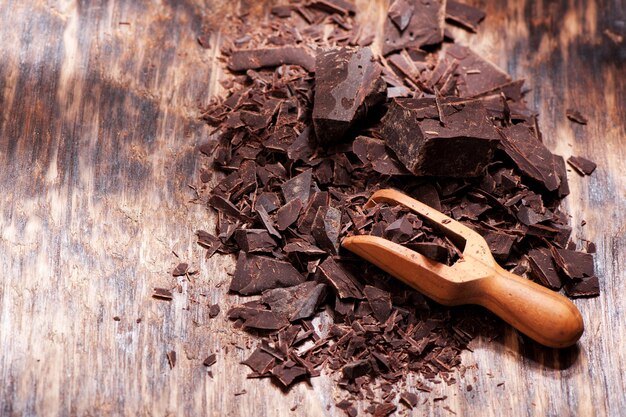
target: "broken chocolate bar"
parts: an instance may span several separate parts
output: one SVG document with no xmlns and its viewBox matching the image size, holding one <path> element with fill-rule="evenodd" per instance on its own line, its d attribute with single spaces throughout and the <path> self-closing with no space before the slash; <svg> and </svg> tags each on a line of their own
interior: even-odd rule
<svg viewBox="0 0 626 417">
<path fill-rule="evenodd" d="M 384 99 L 386 87 L 381 77 L 381 70 L 379 64 L 375 61 L 370 48 L 352 48 L 344 47 L 319 52 L 316 59 L 315 96 L 313 111 L 313 123 L 318 141 L 323 144 L 331 144 L 340 140 L 357 121 L 366 115 L 366 111 Z"/>
</svg>

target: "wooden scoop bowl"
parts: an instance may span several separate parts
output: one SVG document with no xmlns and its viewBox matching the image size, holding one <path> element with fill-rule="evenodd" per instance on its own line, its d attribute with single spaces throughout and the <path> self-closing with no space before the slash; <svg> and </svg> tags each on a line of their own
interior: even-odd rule
<svg viewBox="0 0 626 417">
<path fill-rule="evenodd" d="M 363 235 L 344 238 L 342 246 L 372 263 L 441 304 L 448 305 L 473 304 L 484 306 L 524 334 L 546 346 L 560 348 L 574 345 L 582 334 L 584 329 L 582 317 L 576 306 L 565 297 L 533 282 L 506 271 L 496 263 L 485 240 L 476 232 L 436 210 L 396 190 L 385 189 L 375 192 L 364 207 L 369 208 L 377 203 L 400 204 L 420 215 L 433 226 L 440 230 L 462 250 L 462 257 L 454 265 L 449 266 L 433 261 L 414 251 L 385 239 L 375 236 Z"/>
</svg>

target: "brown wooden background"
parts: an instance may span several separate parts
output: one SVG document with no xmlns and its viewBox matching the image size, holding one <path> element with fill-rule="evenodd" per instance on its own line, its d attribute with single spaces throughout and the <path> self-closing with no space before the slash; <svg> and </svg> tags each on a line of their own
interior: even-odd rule
<svg viewBox="0 0 626 417">
<path fill-rule="evenodd" d="M 194 195 L 188 184 L 198 183 L 198 159 L 194 147 L 205 139 L 209 129 L 197 121 L 198 106 L 219 92 L 220 71 L 215 49 L 201 49 L 195 39 L 205 25 L 218 30 L 229 23 L 224 14 L 237 7 L 251 8 L 258 14 L 267 9 L 262 2 L 179 0 L 146 1 L 4 0 L 0 2 L 0 277 L 0 416 L 172 415 L 251 416 L 343 415 L 334 406 L 338 394 L 328 377 L 314 379 L 311 386 L 302 383 L 285 395 L 268 381 L 246 380 L 247 368 L 238 364 L 254 341 L 233 330 L 222 314 L 209 321 L 206 303 L 219 302 L 224 312 L 237 297 L 223 297 L 232 260 L 216 257 L 205 263 L 192 235 L 196 228 L 212 229 L 214 220 L 201 205 L 190 203 Z M 475 37 L 457 30 L 458 36 L 519 78 L 526 78 L 532 90 L 527 99 L 541 114 L 540 123 L 549 148 L 567 157 L 573 154 L 592 157 L 600 167 L 590 178 L 568 172 L 572 193 L 567 201 L 576 239 L 591 239 L 599 245 L 595 264 L 603 285 L 601 298 L 577 301 L 586 323 L 586 332 L 576 348 L 560 352 L 524 345 L 509 331 L 503 343 L 479 342 L 474 353 L 464 355 L 464 364 L 472 365 L 456 386 L 438 385 L 414 415 L 449 415 L 468 416 L 625 415 L 626 403 L 626 41 L 606 33 L 626 36 L 626 6 L 622 0 L 498 1 L 482 2 L 489 15 Z M 172 303 L 151 300 L 151 287 L 177 285 L 169 273 L 178 260 L 172 251 L 201 271 L 190 292 L 184 282 Z M 585 127 L 570 123 L 563 114 L 566 107 L 579 108 L 591 121 Z M 219 354 L 210 379 L 201 362 L 210 351 Z M 170 349 L 178 352 L 178 364 L 170 370 L 165 355 Z M 384 9 L 379 5 L 363 0 L 358 3 L 372 14 Z M 445 395 L 447 400 L 434 402 L 433 398 Z"/>
</svg>

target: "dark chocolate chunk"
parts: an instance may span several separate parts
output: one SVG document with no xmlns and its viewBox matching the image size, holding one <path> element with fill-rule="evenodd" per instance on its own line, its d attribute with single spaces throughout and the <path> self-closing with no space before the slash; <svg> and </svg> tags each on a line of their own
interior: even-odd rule
<svg viewBox="0 0 626 417">
<path fill-rule="evenodd" d="M 261 192 L 257 197 L 256 201 L 256 205 L 262 206 L 268 214 L 273 212 L 279 208 L 281 204 L 279 198 L 277 194 L 272 192 Z"/>
<path fill-rule="evenodd" d="M 355 14 L 356 10 L 355 5 L 351 1 L 345 0 L 313 0 L 307 5 L 310 7 L 315 8 L 328 13 L 332 14 L 334 13 L 342 15 Z"/>
<path fill-rule="evenodd" d="M 210 318 L 214 318 L 218 316 L 220 312 L 220 308 L 218 304 L 211 304 L 209 308 L 209 316 Z"/>
<path fill-rule="evenodd" d="M 177 277 L 181 276 L 185 276 L 188 273 L 189 269 L 189 265 L 186 263 L 179 263 L 174 269 L 172 272 L 172 276 Z"/>
<path fill-rule="evenodd" d="M 542 248 L 530 250 L 528 256 L 531 270 L 531 274 L 534 280 L 549 288 L 556 290 L 560 289 L 562 285 L 561 280 L 557 273 L 556 268 L 549 250 Z"/>
<path fill-rule="evenodd" d="M 203 361 L 203 365 L 207 367 L 209 367 L 213 365 L 217 362 L 216 355 L 215 353 L 208 355 L 206 359 Z"/>
<path fill-rule="evenodd" d="M 567 295 L 574 298 L 583 297 L 594 297 L 599 295 L 599 281 L 597 276 L 590 276 L 592 277 L 587 277 L 580 280 L 573 281 L 566 283 L 565 287 L 565 291 Z"/>
<path fill-rule="evenodd" d="M 305 280 L 305 277 L 301 274 L 289 263 L 262 256 L 250 255 L 246 255 L 245 252 L 240 252 L 237 263 L 234 275 L 229 289 L 242 295 L 247 295 L 260 294 L 262 291 L 278 287 L 285 287 L 299 284 Z"/>
<path fill-rule="evenodd" d="M 446 0 L 446 19 L 451 21 L 473 32 L 477 32 L 478 25 L 486 16 L 485 12 L 475 7 L 452 0 Z"/>
<path fill-rule="evenodd" d="M 390 293 L 375 287 L 367 285 L 363 290 L 363 292 L 372 310 L 373 315 L 379 322 L 384 323 L 390 316 L 392 309 L 391 297 Z"/>
<path fill-rule="evenodd" d="M 371 371 L 371 363 L 367 360 L 359 360 L 346 364 L 342 369 L 343 377 L 349 380 L 353 380 L 358 377 L 366 375 Z"/>
<path fill-rule="evenodd" d="M 572 121 L 580 124 L 585 125 L 589 122 L 588 121 L 580 112 L 580 111 L 573 109 L 567 109 L 566 111 L 566 115 L 568 119 Z"/>
<path fill-rule="evenodd" d="M 326 286 L 312 281 L 308 281 L 292 287 L 284 288 L 278 288 L 265 291 L 261 297 L 261 301 L 270 306 L 271 311 L 285 316 L 292 322 L 312 316 L 325 295 L 325 290 Z"/>
<path fill-rule="evenodd" d="M 173 351 L 169 351 L 166 356 L 167 356 L 168 363 L 170 367 L 170 369 L 173 369 L 175 367 L 177 358 L 176 352 L 172 350 Z"/>
<path fill-rule="evenodd" d="M 248 306 L 244 305 L 231 308 L 228 312 L 228 318 L 232 320 L 241 320 L 244 327 L 249 328 L 265 330 L 278 330 L 288 325 L 289 324 L 286 318 L 282 315 L 258 306 Z"/>
<path fill-rule="evenodd" d="M 287 203 L 294 199 L 299 199 L 304 206 L 308 202 L 312 183 L 312 170 L 310 169 L 301 173 L 282 184 L 281 187 L 284 198 Z"/>
<path fill-rule="evenodd" d="M 273 6 L 270 10 L 271 14 L 281 18 L 286 18 L 291 17 L 292 12 L 293 10 L 293 6 L 289 5 L 276 5 L 278 6 Z"/>
<path fill-rule="evenodd" d="M 318 267 L 319 274 L 321 279 L 329 283 L 335 290 L 341 299 L 350 298 L 363 299 L 363 295 L 360 284 L 353 275 L 339 264 L 329 257 Z"/>
<path fill-rule="evenodd" d="M 494 257 L 499 260 L 505 260 L 508 258 L 512 248 L 512 246 L 515 241 L 515 237 L 508 234 L 496 232 L 487 232 L 483 236 L 488 245 L 491 252 Z"/>
<path fill-rule="evenodd" d="M 308 372 L 306 368 L 299 366 L 295 366 L 287 367 L 284 363 L 274 367 L 271 371 L 272 375 L 285 387 L 287 387 L 294 383 L 297 378 L 302 376 L 307 375 Z"/>
<path fill-rule="evenodd" d="M 313 256 L 318 255 L 325 255 L 327 252 L 319 248 L 304 240 L 296 240 L 290 242 L 283 247 L 284 253 L 300 253 Z"/>
<path fill-rule="evenodd" d="M 169 301 L 172 300 L 173 296 L 172 292 L 168 289 L 164 288 L 154 288 L 153 291 L 152 297 L 157 299 Z"/>
<path fill-rule="evenodd" d="M 403 392 L 400 397 L 400 401 L 404 402 L 408 407 L 412 409 L 417 405 L 418 401 L 418 397 L 416 394 L 409 392 Z"/>
<path fill-rule="evenodd" d="M 272 251 L 276 246 L 276 242 L 265 229 L 237 229 L 233 235 L 234 238 L 240 248 L 247 253 L 267 253 Z"/>
<path fill-rule="evenodd" d="M 382 122 L 381 134 L 385 137 L 385 142 L 394 152 L 407 169 L 417 175 L 424 175 L 458 177 L 466 177 L 477 176 L 491 159 L 496 146 L 500 138 L 497 131 L 488 119 L 484 107 L 478 102 L 457 103 L 449 102 L 444 103 L 443 110 L 446 116 L 446 126 L 441 126 L 436 104 L 434 99 L 394 99 Z"/>
<path fill-rule="evenodd" d="M 407 175 L 409 173 L 386 146 L 383 140 L 363 136 L 359 136 L 354 140 L 352 150 L 364 164 L 370 163 L 375 171 L 384 175 Z"/>
<path fill-rule="evenodd" d="M 294 198 L 278 210 L 276 214 L 276 221 L 278 230 L 283 231 L 285 230 L 297 221 L 298 218 L 303 205 L 302 200 L 298 198 Z"/>
<path fill-rule="evenodd" d="M 386 55 L 392 52 L 406 48 L 412 47 L 419 48 L 423 46 L 436 44 L 442 42 L 444 37 L 444 17 L 445 13 L 444 6 L 445 2 L 436 0 L 423 1 L 421 0 L 407 0 L 408 7 L 412 7 L 412 13 L 410 14 L 409 21 L 404 30 L 400 29 L 397 24 L 398 20 L 402 24 L 402 18 L 398 18 L 398 12 L 405 17 L 409 14 L 407 7 L 400 11 L 401 7 L 395 2 L 391 4 L 387 19 L 384 28 L 384 33 L 383 54 Z"/>
<path fill-rule="evenodd" d="M 373 414 L 373 417 L 386 417 L 390 415 L 395 411 L 397 407 L 394 404 L 390 403 L 385 403 L 376 407 L 376 408 Z"/>
<path fill-rule="evenodd" d="M 231 71 L 242 71 L 267 67 L 274 67 L 286 64 L 291 65 L 298 65 L 310 72 L 315 72 L 315 56 L 308 48 L 296 46 L 284 46 L 280 47 L 276 47 L 245 50 L 237 50 L 232 52 L 230 57 L 228 66 Z"/>
<path fill-rule="evenodd" d="M 409 24 L 414 10 L 414 5 L 406 0 L 395 0 L 389 5 L 388 15 L 389 19 L 396 25 L 400 32 L 404 31 Z"/>
<path fill-rule="evenodd" d="M 582 157 L 571 156 L 567 159 L 567 163 L 573 168 L 581 175 L 591 175 L 597 166 L 594 162 Z"/>
<path fill-rule="evenodd" d="M 586 253 L 573 250 L 553 248 L 551 250 L 554 260 L 560 271 L 562 271 L 569 279 L 578 280 L 585 278 L 595 276 L 594 269 L 593 258 L 591 254 Z"/>
<path fill-rule="evenodd" d="M 501 146 L 508 156 L 513 160 L 520 171 L 525 175 L 541 183 L 547 190 L 552 191 L 557 190 L 560 184 L 560 178 L 556 171 L 552 153 L 539 140 L 534 134 L 530 128 L 522 124 L 518 124 L 502 129 L 502 134 Z"/>
<path fill-rule="evenodd" d="M 354 123 L 366 115 L 366 111 L 385 98 L 385 84 L 381 77 L 381 67 L 374 59 L 371 48 L 354 48 L 342 47 L 319 52 L 316 59 L 317 72 L 315 78 L 316 83 L 313 113 L 313 123 L 318 141 L 323 144 L 331 144 L 342 139 Z"/>
<path fill-rule="evenodd" d="M 562 198 L 566 196 L 570 193 L 568 181 L 566 171 L 565 161 L 563 157 L 559 155 L 553 155 L 555 171 L 559 177 L 560 183 L 559 187 L 557 191 L 559 198 Z"/>
<path fill-rule="evenodd" d="M 502 88 L 510 83 L 511 79 L 508 75 L 493 64 L 484 59 L 468 48 L 460 45 L 454 44 L 445 51 L 447 56 L 456 60 L 457 64 L 455 72 L 459 78 L 457 85 L 460 97 L 476 97 L 496 90 Z"/>
<path fill-rule="evenodd" d="M 263 350 L 259 347 L 244 361 L 241 363 L 250 367 L 254 372 L 256 376 L 265 375 L 272 367 L 275 362 L 275 358 L 271 355 Z"/>
<path fill-rule="evenodd" d="M 311 228 L 311 234 L 320 248 L 325 250 L 329 253 L 335 255 L 339 252 L 339 235 L 341 227 L 341 212 L 333 207 L 327 206 L 323 206 L 318 209 Z"/>
</svg>

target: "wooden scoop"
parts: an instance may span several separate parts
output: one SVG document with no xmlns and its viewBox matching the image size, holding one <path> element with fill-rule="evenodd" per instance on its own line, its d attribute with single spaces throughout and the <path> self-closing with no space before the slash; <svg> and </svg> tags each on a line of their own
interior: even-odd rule
<svg viewBox="0 0 626 417">
<path fill-rule="evenodd" d="M 454 265 L 449 266 L 433 261 L 410 249 L 380 237 L 363 235 L 344 238 L 342 246 L 372 263 L 443 305 L 477 304 L 487 308 L 527 336 L 546 346 L 560 348 L 574 345 L 582 334 L 584 329 L 582 317 L 576 306 L 565 297 L 533 282 L 506 271 L 496 263 L 485 240 L 476 232 L 436 210 L 400 192 L 389 189 L 376 191 L 364 207 L 369 208 L 377 203 L 400 204 L 420 215 L 433 226 L 439 229 L 462 250 L 462 256 Z"/>
</svg>

